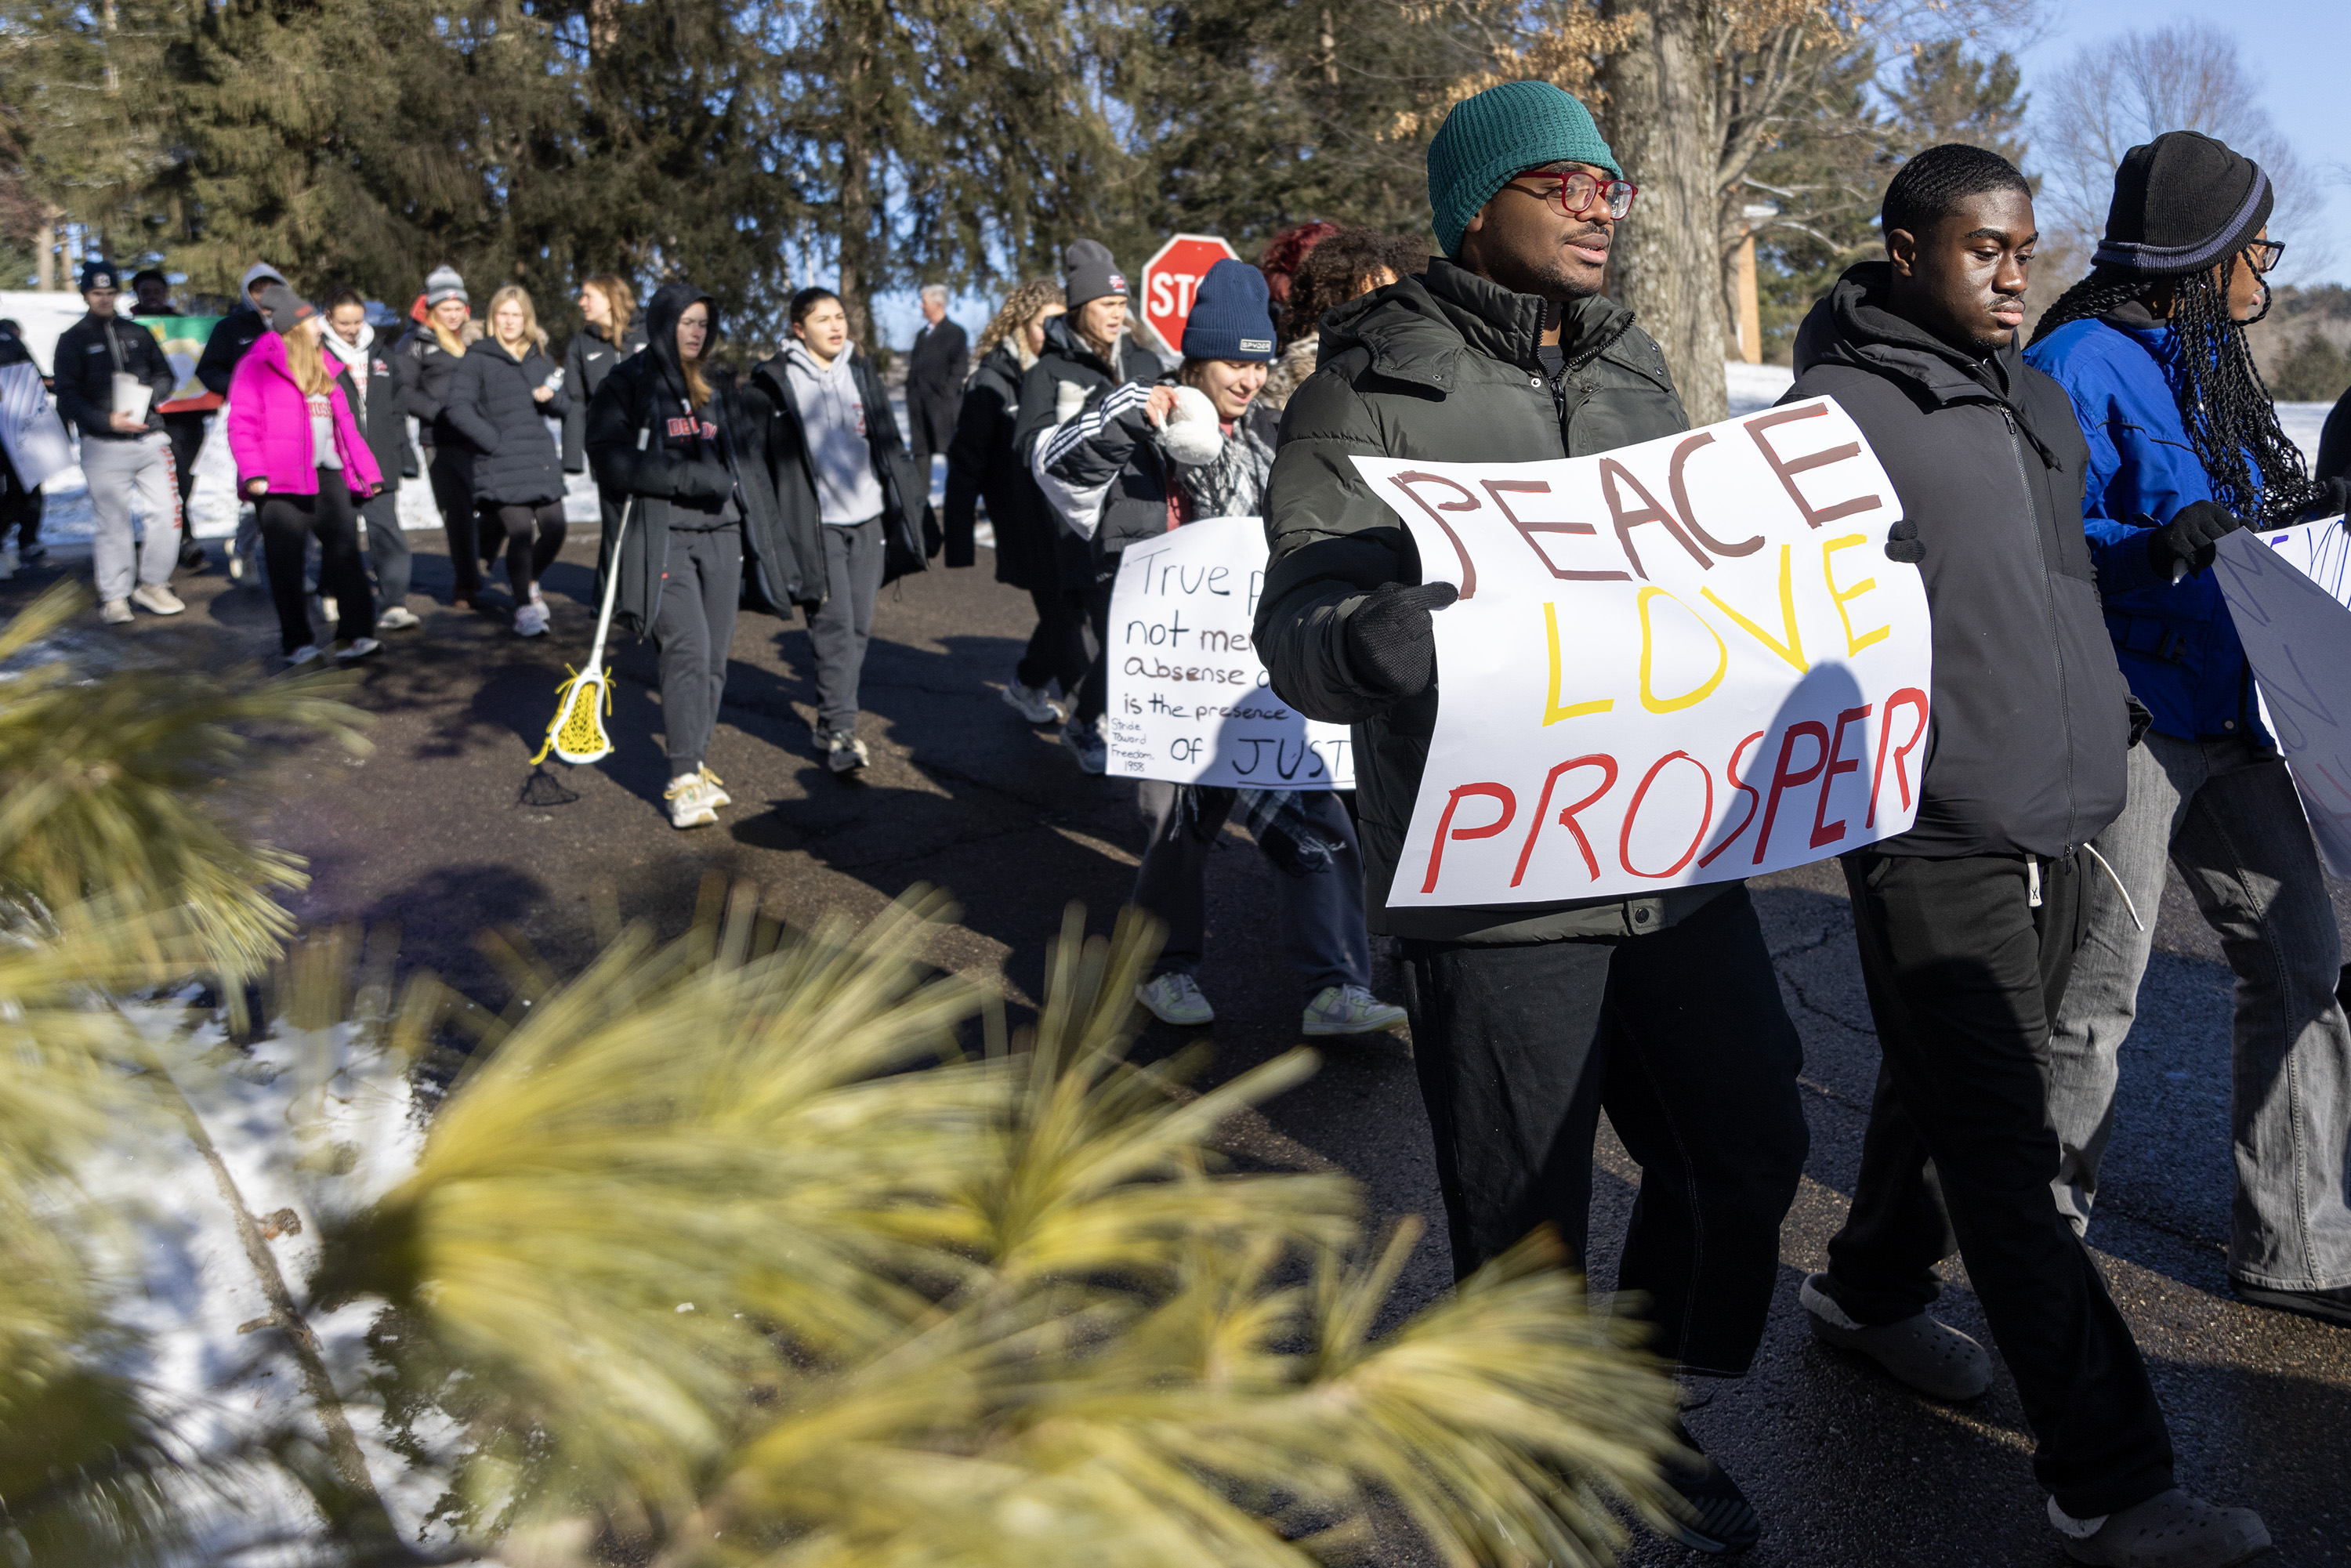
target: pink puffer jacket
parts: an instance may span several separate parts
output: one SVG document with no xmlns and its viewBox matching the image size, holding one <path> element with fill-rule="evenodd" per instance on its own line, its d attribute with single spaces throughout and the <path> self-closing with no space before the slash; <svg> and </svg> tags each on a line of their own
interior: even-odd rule
<svg viewBox="0 0 2351 1568">
<path fill-rule="evenodd" d="M 265 332 L 240 361 L 230 381 L 226 431 L 241 491 L 252 479 L 266 479 L 271 495 L 316 495 L 319 489 L 308 401 L 292 377 L 283 340 L 275 332 Z M 366 497 L 381 483 L 381 472 L 350 413 L 340 387 L 329 387 L 337 450 L 346 485 L 355 497 Z"/>
</svg>

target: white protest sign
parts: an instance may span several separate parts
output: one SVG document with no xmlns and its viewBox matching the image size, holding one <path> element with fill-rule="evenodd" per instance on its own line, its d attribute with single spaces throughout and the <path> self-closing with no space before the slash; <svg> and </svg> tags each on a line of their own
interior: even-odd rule
<svg viewBox="0 0 2351 1568">
<path fill-rule="evenodd" d="M 2351 693 L 2342 674 L 2351 667 L 2351 610 L 2344 607 L 2351 545 L 2339 520 L 2260 534 L 2242 529 L 2220 540 L 2212 567 L 2258 684 L 2264 719 L 2280 743 L 2326 864 L 2337 876 L 2351 876 Z"/>
<path fill-rule="evenodd" d="M 1901 503 L 1857 428 L 1835 403 L 1820 398 L 1594 456 L 1521 464 L 1438 464 L 1356 457 L 1356 465 L 1412 529 L 1426 580 L 1455 582 L 1462 598 L 1435 617 L 1440 698 L 1434 733 L 1390 905 L 1483 905 L 1642 894 L 1802 864 L 1899 833 L 1912 825 L 1929 719 L 1931 635 L 1920 574 L 1882 552 Z"/>
<path fill-rule="evenodd" d="M 1107 621 L 1106 660 L 1110 673 L 1105 732 L 1110 774 L 1191 784 L 1266 789 L 1350 789 L 1355 786 L 1349 728 L 1310 721 L 1277 696 L 1254 648 L 1252 624 L 1269 557 L 1261 522 L 1255 517 L 1203 519 L 1123 549 Z"/>
</svg>

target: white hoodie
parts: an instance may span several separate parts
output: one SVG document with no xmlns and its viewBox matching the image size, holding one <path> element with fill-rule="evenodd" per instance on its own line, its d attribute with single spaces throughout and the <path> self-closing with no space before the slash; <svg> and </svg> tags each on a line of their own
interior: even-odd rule
<svg viewBox="0 0 2351 1568">
<path fill-rule="evenodd" d="M 803 343 L 794 340 L 785 349 L 787 380 L 801 418 L 820 504 L 820 519 L 826 526 L 857 526 L 880 516 L 886 503 L 874 466 L 865 410 L 852 367 L 852 350 L 845 347 L 829 366 L 821 366 Z M 880 417 L 894 417 L 885 406 Z"/>
</svg>

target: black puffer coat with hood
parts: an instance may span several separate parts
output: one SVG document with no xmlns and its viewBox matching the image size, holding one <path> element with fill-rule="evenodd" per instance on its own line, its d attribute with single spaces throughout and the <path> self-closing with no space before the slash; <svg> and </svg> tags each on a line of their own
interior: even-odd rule
<svg viewBox="0 0 2351 1568">
<path fill-rule="evenodd" d="M 1805 318 L 1795 342 L 1796 382 L 1782 402 L 1829 395 L 1858 423 L 1917 529 L 1932 628 L 1931 717 L 1916 825 L 1875 852 L 1939 859 L 1984 854 L 2061 855 L 2087 841 L 2118 815 L 2125 801 L 2130 699 L 2106 630 L 2082 519 L 2088 452 L 2066 392 L 2010 346 L 1981 359 L 1951 346 L 1884 308 L 1891 267 L 1883 260 L 1851 267 Z"/>
<path fill-rule="evenodd" d="M 706 528 L 731 497 L 739 511 L 747 557 L 746 594 L 761 608 L 782 613 L 793 603 L 821 600 L 824 570 L 819 540 L 778 503 L 763 444 L 765 422 L 726 367 L 709 361 L 720 330 L 715 301 L 689 283 L 673 282 L 657 292 L 646 309 L 647 348 L 617 366 L 603 380 L 587 411 L 586 449 L 596 481 L 606 498 L 621 498 L 626 517 L 605 528 L 599 560 L 599 593 L 614 564 L 614 538 L 620 537 L 614 620 L 627 633 L 641 637 L 651 629 L 659 606 L 674 518 Z M 712 319 L 704 362 L 711 400 L 703 410 L 691 409 L 674 338 L 678 319 L 696 301 L 709 306 Z"/>
<path fill-rule="evenodd" d="M 917 472 L 885 391 L 868 360 L 852 346 L 844 349 L 866 418 L 867 439 L 873 469 L 883 496 L 884 582 L 927 570 L 928 557 L 940 548 L 941 535 L 928 499 L 927 476 Z M 761 422 L 769 479 L 787 519 L 815 544 L 822 527 L 817 485 L 801 413 L 792 392 L 784 354 L 778 354 L 754 367 L 746 396 L 754 416 Z M 820 553 L 809 602 L 821 602 L 825 580 Z"/>
<path fill-rule="evenodd" d="M 1346 620 L 1384 582 L 1421 583 L 1422 566 L 1409 531 L 1352 465 L 1355 455 L 1465 462 L 1520 462 L 1585 455 L 1681 432 L 1688 423 L 1659 350 L 1625 308 L 1598 295 L 1569 304 L 1561 329 L 1565 368 L 1554 389 L 1537 352 L 1545 304 L 1439 259 L 1428 270 L 1342 306 L 1322 319 L 1321 365 L 1289 401 L 1264 507 L 1271 559 L 1254 628 L 1276 691 L 1310 717 L 1353 725 L 1370 928 L 1401 936 L 1502 945 L 1594 936 L 1639 936 L 1665 928 L 1736 883 L 1674 889 L 1651 896 L 1495 907 L 1385 908 L 1437 714 L 1438 686 L 1401 702 L 1356 676 L 1346 653 Z"/>
</svg>

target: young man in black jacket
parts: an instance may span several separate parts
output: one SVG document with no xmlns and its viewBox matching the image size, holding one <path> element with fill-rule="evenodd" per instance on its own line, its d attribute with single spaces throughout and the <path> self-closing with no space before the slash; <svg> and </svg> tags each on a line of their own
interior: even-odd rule
<svg viewBox="0 0 2351 1568">
<path fill-rule="evenodd" d="M 158 404 L 170 397 L 178 380 L 151 330 L 116 314 L 120 281 L 111 264 L 94 260 L 84 266 L 80 287 L 89 313 L 60 335 L 54 351 L 54 380 L 59 415 L 81 433 L 81 460 L 93 511 L 93 569 L 103 617 L 110 623 L 128 623 L 133 603 L 158 614 L 179 614 L 185 607 L 168 585 L 180 551 L 182 519 L 171 447 Z M 118 409 L 117 377 L 145 385 L 148 394 L 144 411 L 136 414 Z M 131 514 L 134 496 L 146 527 L 142 541 L 133 546 Z"/>
<path fill-rule="evenodd" d="M 1796 1083 L 1802 1051 L 1743 883 L 1719 883 L 1647 896 L 1490 908 L 1385 908 L 1438 710 L 1432 613 L 1457 597 L 1450 584 L 1426 584 L 1411 537 L 1353 465 L 1356 455 L 1468 462 L 1531 461 L 1583 455 L 1683 431 L 1688 423 L 1656 346 L 1600 290 L 1614 234 L 1634 194 L 1583 107 L 1552 84 L 1522 80 L 1489 89 L 1455 107 L 1429 150 L 1429 191 L 1445 259 L 1325 317 L 1320 366 L 1289 402 L 1264 508 L 1272 556 L 1254 631 L 1277 692 L 1310 717 L 1353 724 L 1371 928 L 1402 937 L 1416 1069 L 1430 1122 L 1457 1272 L 1465 1276 L 1548 1222 L 1582 1259 L 1588 1233 L 1593 1141 L 1602 1108 L 1644 1173 L 1616 1281 L 1646 1300 L 1656 1353 L 1690 1375 L 1743 1375 L 1759 1344 L 1779 1270 L 1779 1234 L 1809 1145 Z M 1720 1467 L 1690 1455 L 1667 1469 L 1687 1505 L 1678 1538 L 1704 1552 L 1737 1552 L 1759 1539 L 1757 1515 Z"/>
<path fill-rule="evenodd" d="M 1863 969 L 1885 1057 L 1849 1220 L 1802 1294 L 1816 1332 L 1939 1397 L 1970 1397 L 1991 1383 L 1980 1350 L 1926 1315 L 1949 1223 L 2039 1443 L 2033 1464 L 2068 1556 L 2077 1563 L 2185 1567 L 2235 1563 L 2270 1544 L 2257 1516 L 2205 1503 L 2175 1488 L 2168 1429 L 2130 1333 L 2091 1258 L 2048 1192 L 2060 1155 L 2046 1102 L 2049 1031 L 2081 934 L 2081 878 L 2101 873 L 2080 850 L 2123 809 L 2132 706 L 2107 638 L 2081 520 L 2087 451 L 2064 391 L 2023 360 L 2016 339 L 2037 231 L 2027 182 L 1997 153 L 1947 143 L 1906 162 L 1884 199 L 1886 260 L 1852 267 L 1799 330 L 1792 400 L 1829 395 L 1858 423 L 1904 504 L 1886 553 L 1920 567 L 1933 623 L 1932 730 L 1914 828 L 1844 857 Z"/>
</svg>

